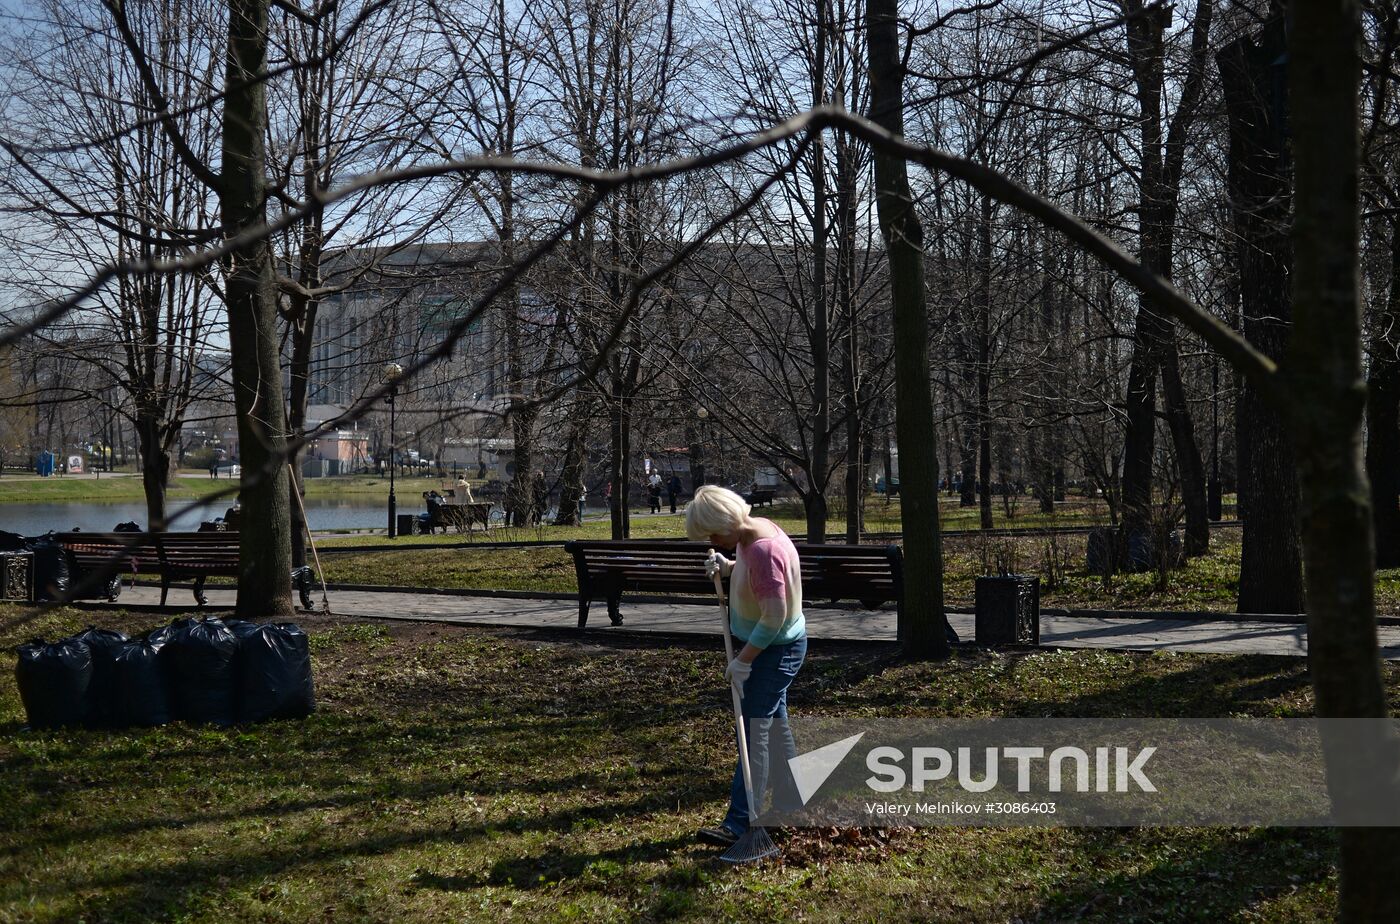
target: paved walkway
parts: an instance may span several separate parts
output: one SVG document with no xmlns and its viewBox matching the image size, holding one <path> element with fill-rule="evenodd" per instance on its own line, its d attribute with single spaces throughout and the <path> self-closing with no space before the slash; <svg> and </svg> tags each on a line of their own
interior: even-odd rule
<svg viewBox="0 0 1400 924">
<path fill-rule="evenodd" d="M 1244 654 L 1306 655 L 1306 626 L 1267 622 L 1041 616 L 1041 644 L 1064 647 Z M 577 603 L 572 601 L 402 593 L 334 591 L 329 594 L 333 613 L 355 617 L 427 620 L 466 625 L 561 629 L 573 629 L 577 623 Z M 622 611 L 629 631 L 717 635 L 717 605 L 629 603 L 624 599 Z M 815 607 L 808 612 L 808 632 L 814 638 L 872 641 L 895 641 L 894 611 Z M 160 590 L 144 586 L 124 589 L 119 605 L 157 605 Z M 1400 627 L 1383 626 L 1379 629 L 1383 657 L 1400 660 Z M 975 633 L 971 614 L 952 614 L 949 619 L 961 638 L 970 640 Z M 590 616 L 589 631 L 609 632 L 606 605 L 594 604 Z M 234 594 L 231 588 L 208 588 L 211 606 L 233 606 Z M 171 588 L 170 602 L 183 607 L 189 600 L 187 589 Z"/>
</svg>

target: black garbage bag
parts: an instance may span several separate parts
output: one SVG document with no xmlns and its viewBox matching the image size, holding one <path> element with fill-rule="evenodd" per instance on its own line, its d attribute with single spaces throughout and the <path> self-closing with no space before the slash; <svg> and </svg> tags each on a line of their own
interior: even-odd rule
<svg viewBox="0 0 1400 924">
<path fill-rule="evenodd" d="M 169 624 L 157 627 L 150 630 L 143 636 L 143 640 L 159 648 L 166 644 L 175 631 L 189 621 L 185 619 L 176 619 Z"/>
<path fill-rule="evenodd" d="M 168 671 L 173 712 L 176 717 L 192 723 L 233 724 L 237 719 L 234 664 L 240 641 L 217 616 L 198 620 L 176 620 L 171 627 L 161 657 Z"/>
<path fill-rule="evenodd" d="M 73 586 L 72 565 L 67 550 L 60 544 L 47 537 L 41 537 L 32 541 L 31 546 L 34 557 L 34 577 L 35 599 L 39 601 L 66 600 Z"/>
<path fill-rule="evenodd" d="M 295 568 L 291 571 L 292 586 L 297 591 L 302 608 L 308 611 L 314 609 L 314 602 L 311 595 L 315 580 L 315 575 L 312 569 L 308 566 L 303 565 Z"/>
<path fill-rule="evenodd" d="M 70 638 L 52 644 L 36 639 L 19 647 L 16 680 L 30 727 L 34 729 L 51 729 L 82 724 L 88 720 L 89 698 L 88 694 L 92 676 L 92 656 L 88 644 L 76 638 Z"/>
<path fill-rule="evenodd" d="M 127 521 L 117 524 L 114 528 L 113 532 L 133 532 L 138 533 L 143 531 L 136 521 Z"/>
<path fill-rule="evenodd" d="M 169 634 L 168 629 L 161 628 L 142 638 L 129 641 L 115 652 L 114 669 L 116 692 L 113 709 L 113 724 L 119 727 L 130 726 L 154 726 L 166 724 L 172 719 L 165 661 L 160 655 Z"/>
<path fill-rule="evenodd" d="M 240 643 L 238 658 L 239 721 L 256 722 L 274 718 L 303 718 L 314 710 L 314 692 L 307 635 L 294 623 L 278 623 L 257 625 L 244 623 L 238 630 Z"/>
<path fill-rule="evenodd" d="M 0 552 L 5 552 L 26 551 L 30 549 L 31 541 L 22 535 L 0 530 Z"/>
<path fill-rule="evenodd" d="M 122 632 L 91 626 L 73 637 L 88 644 L 92 658 L 92 676 L 88 693 L 89 700 L 88 723 L 98 727 L 108 727 L 114 724 L 116 692 L 115 655 L 130 639 Z"/>
</svg>

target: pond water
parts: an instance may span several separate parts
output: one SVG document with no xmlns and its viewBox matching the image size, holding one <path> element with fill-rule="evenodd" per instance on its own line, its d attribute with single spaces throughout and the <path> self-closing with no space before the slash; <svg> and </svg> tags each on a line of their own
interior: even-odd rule
<svg viewBox="0 0 1400 924">
<path fill-rule="evenodd" d="M 107 532 L 119 523 L 133 521 L 147 529 L 146 509 L 143 502 L 56 501 L 39 504 L 11 503 L 0 504 L 0 530 L 30 536 L 43 534 L 51 530 L 66 531 L 76 528 L 91 532 Z M 326 530 L 369 527 L 383 529 L 387 526 L 387 494 L 384 498 L 324 499 L 308 499 L 304 502 L 312 530 Z M 170 527 L 174 531 L 196 530 L 201 522 L 222 516 L 230 503 L 225 500 L 175 517 Z M 418 513 L 422 511 L 421 498 L 399 495 L 399 513 Z M 168 510 L 172 515 L 190 504 L 186 499 L 168 503 Z"/>
</svg>

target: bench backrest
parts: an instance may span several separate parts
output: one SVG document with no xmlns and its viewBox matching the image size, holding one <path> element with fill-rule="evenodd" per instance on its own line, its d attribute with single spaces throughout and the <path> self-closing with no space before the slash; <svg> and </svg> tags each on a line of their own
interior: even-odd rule
<svg viewBox="0 0 1400 924">
<path fill-rule="evenodd" d="M 239 532 L 95 533 L 77 532 L 55 534 L 53 538 L 67 549 L 80 569 L 89 570 L 106 566 L 114 556 L 121 562 L 116 570 L 134 573 L 154 573 L 170 568 L 190 568 L 204 570 L 228 569 L 236 573 L 239 557 Z"/>
<path fill-rule="evenodd" d="M 711 547 L 705 543 L 664 541 L 598 541 L 571 541 L 564 546 L 574 557 L 581 594 L 588 596 L 625 590 L 696 594 L 713 593 L 713 584 L 704 577 L 704 562 Z M 898 546 L 857 546 L 798 543 L 797 548 L 801 564 L 804 599 L 854 599 L 870 605 L 903 599 L 902 553 Z"/>
</svg>

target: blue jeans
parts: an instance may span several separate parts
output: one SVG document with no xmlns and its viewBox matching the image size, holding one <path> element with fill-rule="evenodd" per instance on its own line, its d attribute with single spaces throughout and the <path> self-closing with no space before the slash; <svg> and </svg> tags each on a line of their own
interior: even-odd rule
<svg viewBox="0 0 1400 924">
<path fill-rule="evenodd" d="M 756 798 L 761 804 L 771 776 L 775 801 L 786 803 L 796 799 L 796 790 L 787 761 L 796 756 L 795 744 L 787 720 L 786 698 L 787 689 L 802 667 L 808 644 L 806 635 L 790 643 L 770 646 L 755 658 L 752 671 L 744 685 L 742 706 L 749 746 L 752 785 Z M 731 803 L 723 825 L 736 833 L 743 834 L 750 826 L 748 799 L 745 790 L 741 763 L 737 762 L 731 789 Z"/>
</svg>

